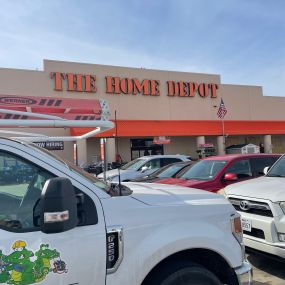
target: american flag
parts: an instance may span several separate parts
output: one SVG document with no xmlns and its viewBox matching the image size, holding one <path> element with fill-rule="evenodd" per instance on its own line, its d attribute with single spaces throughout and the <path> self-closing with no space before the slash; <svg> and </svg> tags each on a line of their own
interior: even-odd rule
<svg viewBox="0 0 285 285">
<path fill-rule="evenodd" d="M 223 119 L 225 116 L 227 112 L 227 110 L 224 103 L 222 99 L 221 100 L 220 104 L 217 114 L 220 119 Z"/>
</svg>

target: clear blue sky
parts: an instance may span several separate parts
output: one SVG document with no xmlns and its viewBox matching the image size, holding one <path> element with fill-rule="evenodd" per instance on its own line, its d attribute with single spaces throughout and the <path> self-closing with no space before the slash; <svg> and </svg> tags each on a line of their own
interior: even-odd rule
<svg viewBox="0 0 285 285">
<path fill-rule="evenodd" d="M 284 84 L 285 80 L 285 0 L 138 0 L 10 0 L 0 0 L 0 67 L 32 69 L 42 69 L 43 59 L 49 59 L 137 67 L 220 74 L 223 83 L 257 85 L 263 86 L 265 95 L 276 96 L 285 96 Z"/>
</svg>

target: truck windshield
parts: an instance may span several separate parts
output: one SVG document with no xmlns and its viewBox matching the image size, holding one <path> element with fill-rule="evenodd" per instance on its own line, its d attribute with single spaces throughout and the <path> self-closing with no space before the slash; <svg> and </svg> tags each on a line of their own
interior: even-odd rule
<svg viewBox="0 0 285 285">
<path fill-rule="evenodd" d="M 221 160 L 201 160 L 195 164 L 187 171 L 177 178 L 188 180 L 192 180 L 190 179 L 197 180 L 210 180 L 214 178 L 227 163 L 227 161 Z"/>
<path fill-rule="evenodd" d="M 266 176 L 269 177 L 285 177 L 285 155 L 283 155 L 272 167 Z"/>
<path fill-rule="evenodd" d="M 55 154 L 34 144 L 30 143 L 32 144 L 28 144 L 30 148 L 31 147 L 33 147 L 35 149 L 40 152 L 42 152 L 51 157 L 58 162 L 59 162 L 64 165 L 70 170 L 83 177 L 102 190 L 108 193 L 109 187 L 107 184 L 88 173 L 72 163 L 66 160 L 59 157 Z"/>
</svg>

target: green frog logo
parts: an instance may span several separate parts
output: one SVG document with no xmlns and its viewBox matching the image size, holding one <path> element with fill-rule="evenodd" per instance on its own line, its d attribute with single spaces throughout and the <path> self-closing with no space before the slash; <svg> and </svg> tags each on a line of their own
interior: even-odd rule
<svg viewBox="0 0 285 285">
<path fill-rule="evenodd" d="M 12 252 L 8 255 L 4 255 L 0 249 L 0 284 L 28 285 L 38 283 L 42 281 L 46 278 L 49 273 L 62 274 L 68 272 L 65 262 L 60 259 L 60 253 L 55 249 L 50 249 L 48 244 L 41 244 L 39 250 L 34 253 L 30 250 L 27 249 L 27 245 L 25 241 L 19 240 L 12 245 Z"/>
</svg>

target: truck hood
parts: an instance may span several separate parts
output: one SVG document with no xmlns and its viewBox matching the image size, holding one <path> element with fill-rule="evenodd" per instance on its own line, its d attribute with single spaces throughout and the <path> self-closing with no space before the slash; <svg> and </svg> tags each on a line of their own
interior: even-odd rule
<svg viewBox="0 0 285 285">
<path fill-rule="evenodd" d="M 272 201 L 273 202 L 285 201 L 285 178 L 273 177 L 268 177 L 264 176 L 266 177 L 262 177 L 245 181 L 228 186 L 224 189 L 227 196 L 234 195 L 254 198 L 258 198 Z"/>
<path fill-rule="evenodd" d="M 191 204 L 228 204 L 227 200 L 223 196 L 216 194 L 211 193 L 207 191 L 173 185 L 160 184 L 156 183 L 143 183 L 129 182 L 123 184 L 130 188 L 133 192 L 131 196 L 136 199 L 146 204 L 154 206 L 163 205 L 168 205 Z"/>
</svg>

